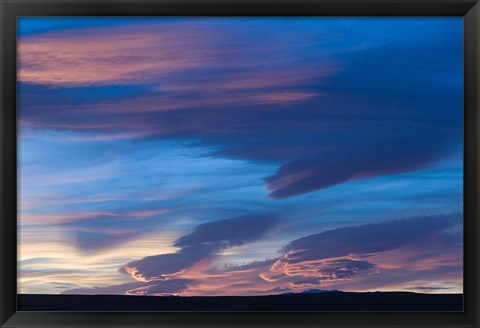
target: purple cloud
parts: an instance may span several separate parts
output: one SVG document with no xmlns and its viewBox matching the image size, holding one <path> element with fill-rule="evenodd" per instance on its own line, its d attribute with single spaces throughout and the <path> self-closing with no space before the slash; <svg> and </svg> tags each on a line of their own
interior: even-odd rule
<svg viewBox="0 0 480 328">
<path fill-rule="evenodd" d="M 262 273 L 261 277 L 268 281 L 275 281 L 288 277 L 316 278 L 327 281 L 343 280 L 352 278 L 363 272 L 374 272 L 378 265 L 387 267 L 396 266 L 401 267 L 404 261 L 418 261 L 418 268 L 430 269 L 434 266 L 436 261 L 442 262 L 442 257 L 446 256 L 445 251 L 455 253 L 462 238 L 455 232 L 456 228 L 461 227 L 462 219 L 460 215 L 433 216 L 415 217 L 404 219 L 331 230 L 301 238 L 290 242 L 284 249 L 284 255 L 272 265 L 269 271 Z M 382 258 L 383 253 L 396 250 L 398 253 L 391 263 Z M 412 259 L 410 247 L 417 248 Z M 443 261 L 448 263 L 450 259 Z"/>
<path fill-rule="evenodd" d="M 242 245 L 256 240 L 263 236 L 274 224 L 276 220 L 273 216 L 267 215 L 245 215 L 243 216 L 206 223 L 197 226 L 192 233 L 181 237 L 175 241 L 174 246 L 185 248 L 202 246 L 210 248 L 214 250 L 223 249 Z"/>
<path fill-rule="evenodd" d="M 355 227 L 350 227 L 331 230 L 298 239 L 291 242 L 285 247 L 285 252 L 296 251 L 300 251 L 302 255 L 296 257 L 296 261 L 312 259 L 318 259 L 333 258 L 353 254 L 365 254 L 385 251 L 400 247 L 439 233 L 448 228 L 462 224 L 462 216 L 458 215 L 443 215 L 433 216 L 416 217 L 363 225 Z"/>
<path fill-rule="evenodd" d="M 181 237 L 175 241 L 174 246 L 180 247 L 180 250 L 175 253 L 150 256 L 145 257 L 139 260 L 133 261 L 126 264 L 120 268 L 120 272 L 130 274 L 136 279 L 142 281 L 147 281 L 167 279 L 182 273 L 190 267 L 202 260 L 212 257 L 218 252 L 225 249 L 246 244 L 258 240 L 274 226 L 277 220 L 274 216 L 268 215 L 247 215 L 228 219 L 205 223 L 200 225 L 190 234 Z"/>
<path fill-rule="evenodd" d="M 302 194 L 316 190 L 326 188 L 355 179 L 372 177 L 412 171 L 426 167 L 442 154 L 443 150 L 439 144 L 445 142 L 441 137 L 435 140 L 427 136 L 422 138 L 400 138 L 384 143 L 369 145 L 358 143 L 356 148 L 353 143 L 347 147 L 336 147 L 331 151 L 327 151 L 315 157 L 294 161 L 280 167 L 275 175 L 265 178 L 267 188 L 271 190 L 269 197 L 274 198 L 284 198 Z M 429 144 L 433 149 L 425 151 Z"/>
</svg>

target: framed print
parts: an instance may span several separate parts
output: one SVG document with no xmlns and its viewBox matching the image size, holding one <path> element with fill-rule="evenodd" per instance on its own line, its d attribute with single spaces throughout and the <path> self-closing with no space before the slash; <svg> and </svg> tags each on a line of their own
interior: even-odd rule
<svg viewBox="0 0 480 328">
<path fill-rule="evenodd" d="M 243 2 L 221 1 L 13 1 L 2 0 L 1 191 L 1 327 L 80 326 L 121 326 L 144 327 L 208 326 L 423 327 L 478 327 L 479 227 L 478 218 L 480 7 L 477 1 L 329 1 Z"/>
</svg>

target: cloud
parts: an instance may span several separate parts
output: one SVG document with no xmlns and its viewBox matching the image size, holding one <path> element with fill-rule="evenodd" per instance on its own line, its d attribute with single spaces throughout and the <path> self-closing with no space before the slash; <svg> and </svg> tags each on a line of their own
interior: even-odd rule
<svg viewBox="0 0 480 328">
<path fill-rule="evenodd" d="M 268 271 L 261 274 L 262 279 L 272 282 L 291 277 L 312 279 L 319 279 L 319 282 L 348 280 L 359 275 L 369 275 L 388 267 L 382 259 L 383 255 L 397 264 L 398 269 L 405 268 L 406 264 L 414 269 L 429 270 L 449 264 L 448 257 L 453 256 L 458 260 L 458 243 L 462 241 L 456 234 L 454 228 L 462 225 L 462 217 L 458 215 L 433 216 L 415 217 L 404 219 L 331 230 L 301 238 L 290 242 L 284 249 L 284 255 L 274 263 Z M 410 256 L 402 257 L 394 254 L 401 254 L 406 252 L 406 248 L 411 249 L 411 253 L 416 253 L 416 259 Z M 459 264 L 451 261 L 450 265 L 455 267 Z"/>
<path fill-rule="evenodd" d="M 244 264 L 239 265 L 231 264 L 226 264 L 220 267 L 214 269 L 213 272 L 219 272 L 217 273 L 234 271 L 236 272 L 254 269 L 261 268 L 271 265 L 278 259 L 274 258 L 272 259 L 258 260 L 254 261 Z"/>
<path fill-rule="evenodd" d="M 279 168 L 275 175 L 265 178 L 268 188 L 271 192 L 268 197 L 275 198 L 285 198 L 329 187 L 352 180 L 418 170 L 426 167 L 442 154 L 442 149 L 438 147 L 446 141 L 439 136 L 435 139 L 427 135 L 413 138 L 407 137 L 400 137 L 387 143 L 380 143 L 373 146 L 357 143 L 358 148 L 354 147 L 355 142 L 346 147 L 337 147 L 332 151 L 327 151 L 316 157 L 291 162 Z M 425 151 L 428 145 L 434 150 Z"/>
<path fill-rule="evenodd" d="M 349 279 L 357 275 L 361 271 L 373 269 L 375 266 L 367 261 L 355 260 L 348 258 L 341 258 L 341 259 L 321 261 L 317 261 L 310 263 L 302 263 L 301 265 L 297 265 L 294 269 L 288 271 L 288 275 L 298 276 L 296 275 L 305 276 L 318 277 L 318 281 L 327 280 Z M 292 283 L 296 285 L 305 283 L 305 280 L 298 280 Z M 306 282 L 313 283 L 312 279 Z"/>
<path fill-rule="evenodd" d="M 191 249 L 181 250 L 175 253 L 150 256 L 145 257 L 139 260 L 129 262 L 120 268 L 120 272 L 129 274 L 134 278 L 140 281 L 149 281 L 169 278 L 182 273 L 188 268 L 192 266 L 196 263 L 212 255 L 209 248 L 200 247 L 195 249 Z"/>
<path fill-rule="evenodd" d="M 227 286 L 240 291 L 254 286 L 257 281 L 264 282 L 258 276 L 258 272 L 267 268 L 274 260 L 257 261 L 226 270 L 210 270 L 212 260 L 220 252 L 229 248 L 242 245 L 259 240 L 275 226 L 278 220 L 275 216 L 267 214 L 258 215 L 246 215 L 202 224 L 196 227 L 193 232 L 177 239 L 173 245 L 180 248 L 178 252 L 145 257 L 139 260 L 130 262 L 120 267 L 119 272 L 128 274 L 135 278 L 135 282 L 103 287 L 71 289 L 63 293 L 72 294 L 117 294 L 140 295 L 191 295 L 190 289 L 201 290 L 207 293 L 209 288 L 216 294 Z M 240 283 L 246 279 L 252 282 L 246 283 Z"/>
<path fill-rule="evenodd" d="M 351 254 L 356 254 L 360 253 L 365 254 L 390 250 L 436 234 L 454 226 L 462 224 L 462 217 L 459 215 L 441 215 L 435 216 L 431 216 L 415 217 L 369 224 L 353 227 L 341 228 L 320 233 L 295 240 L 289 243 L 285 248 L 285 252 L 300 251 L 301 255 L 297 254 L 295 257 L 303 260 L 312 258 L 317 259 L 331 258 Z"/>
<path fill-rule="evenodd" d="M 193 36 L 198 40 L 199 32 L 192 28 L 181 27 L 177 26 L 162 26 L 160 31 L 150 27 L 119 27 L 76 30 L 48 33 L 40 36 L 21 38 L 18 46 L 19 60 L 19 81 L 41 84 L 67 86 L 99 84 L 107 84 L 114 81 L 118 84 L 145 83 L 153 80 L 157 80 L 173 71 L 202 66 L 205 54 L 198 50 L 198 43 L 192 43 L 188 36 Z M 171 50 L 182 48 L 181 56 Z M 206 38 L 202 37 L 200 42 L 209 42 Z"/>
<path fill-rule="evenodd" d="M 269 69 L 273 60 L 267 56 L 272 51 L 288 50 L 288 46 L 278 42 L 260 42 L 256 39 L 251 39 L 256 47 L 245 47 L 239 39 L 244 32 L 243 27 L 235 28 L 221 20 L 205 22 L 191 20 L 185 23 L 138 24 L 130 26 L 101 27 L 93 29 L 70 29 L 31 36 L 21 37 L 18 44 L 19 62 L 19 81 L 35 84 L 63 87 L 73 87 L 95 85 L 124 85 L 157 83 L 162 90 L 196 92 L 202 87 L 211 92 L 267 88 L 305 81 L 306 77 L 318 76 L 322 70 L 303 68 L 300 74 L 296 74 L 294 69 L 286 71 L 277 71 Z M 211 70 L 214 65 L 216 70 L 208 73 L 216 79 L 207 78 L 201 74 L 206 68 Z M 337 69 L 332 65 L 324 67 L 323 72 L 328 75 Z M 290 63 L 289 57 L 285 57 L 284 62 Z M 245 70 L 254 67 L 256 72 Z M 178 75 L 184 80 L 179 84 Z M 232 44 L 233 39 L 237 39 L 237 44 Z M 259 35 L 266 32 L 257 30 Z M 300 45 L 301 41 L 292 41 Z M 229 74 L 221 73 L 222 69 Z"/>
<path fill-rule="evenodd" d="M 181 248 L 175 253 L 149 256 L 142 259 L 130 262 L 120 268 L 120 272 L 127 273 L 139 281 L 147 281 L 167 279 L 182 274 L 191 267 L 198 263 L 216 255 L 220 251 L 233 247 L 243 245 L 258 240 L 274 226 L 277 220 L 274 216 L 268 215 L 246 215 L 228 219 L 205 223 L 197 226 L 193 232 L 177 239 L 173 245 Z"/>
<path fill-rule="evenodd" d="M 138 139 L 183 139 L 218 148 L 214 156 L 239 158 L 278 165 L 278 170 L 265 178 L 269 198 L 280 199 L 305 194 L 357 179 L 407 172 L 429 167 L 462 141 L 462 63 L 461 24 L 440 21 L 418 22 L 348 20 L 335 22 L 302 19 L 302 23 L 292 19 L 267 21 L 252 19 L 229 20 L 189 20 L 184 22 L 69 30 L 19 38 L 19 97 L 22 128 L 76 131 L 98 140 L 123 138 Z M 381 26 L 383 34 L 371 34 Z M 417 34 L 420 25 L 424 34 Z"/>
<path fill-rule="evenodd" d="M 304 288 L 321 285 L 323 279 L 321 278 L 309 278 L 305 279 L 300 279 L 290 283 L 285 287 L 286 289 L 299 288 Z"/>
<path fill-rule="evenodd" d="M 457 291 L 461 288 L 462 260 L 461 215 L 446 215 L 415 217 L 326 231 L 294 240 L 284 247 L 284 255 L 275 259 L 257 260 L 246 264 L 215 267 L 214 259 L 225 249 L 258 240 L 272 228 L 276 221 L 271 215 L 251 215 L 206 223 L 197 227 L 193 232 L 177 239 L 175 243 L 180 249 L 174 253 L 151 256 L 125 264 L 119 270 L 134 277 L 137 282 L 91 289 L 72 289 L 68 293 L 98 294 L 103 293 L 141 295 L 176 295 L 195 296 L 271 294 L 285 292 L 300 292 L 311 288 L 338 289 L 349 291 L 390 290 L 411 290 L 413 285 L 418 292 L 438 292 L 449 286 L 451 291 Z M 256 227 L 260 232 L 251 235 L 250 226 L 262 222 Z M 229 223 L 236 229 L 228 229 Z"/>
<path fill-rule="evenodd" d="M 290 252 L 288 255 L 280 259 L 272 265 L 269 271 L 260 274 L 261 278 L 267 281 L 272 282 L 280 281 L 287 277 L 306 277 L 307 279 L 292 280 L 287 286 L 291 288 L 297 288 L 308 287 L 321 284 L 326 282 L 347 280 L 365 272 L 374 273 L 376 266 L 368 261 L 364 261 L 351 256 L 340 257 L 331 259 L 309 260 L 297 262 L 291 264 L 287 262 L 295 256 L 295 252 Z"/>
<path fill-rule="evenodd" d="M 149 295 L 158 296 L 177 295 L 182 293 L 187 288 L 189 283 L 193 283 L 193 280 L 185 279 L 173 279 L 175 280 L 163 281 L 156 281 L 152 283 L 139 282 L 127 283 L 105 287 L 87 288 L 82 288 L 72 289 L 62 292 L 62 294 L 68 294 L 101 295 L 110 295 L 108 294 L 116 295 L 120 294 L 135 295 Z"/>
<path fill-rule="evenodd" d="M 194 280 L 188 279 L 171 279 L 173 280 L 161 281 L 157 281 L 152 284 L 150 284 L 137 288 L 129 290 L 126 293 L 129 295 L 147 295 L 160 296 L 177 295 L 181 293 L 187 289 L 190 284 L 194 283 Z"/>
<path fill-rule="evenodd" d="M 48 223 L 59 226 L 67 232 L 71 237 L 72 242 L 76 249 L 85 253 L 89 253 L 101 251 L 116 246 L 141 235 L 150 232 L 152 227 L 159 223 L 162 217 L 170 212 L 168 209 L 144 209 L 130 210 L 119 211 L 89 212 L 58 213 L 47 215 L 43 214 L 39 215 L 27 215 L 26 220 L 42 220 L 43 224 Z"/>
<path fill-rule="evenodd" d="M 273 225 L 276 221 L 273 216 L 265 215 L 247 215 L 213 222 L 205 223 L 197 226 L 192 233 L 181 237 L 174 243 L 174 246 L 185 248 L 203 246 L 211 248 L 214 250 L 224 249 L 245 244 L 256 240 L 263 236 Z"/>
<path fill-rule="evenodd" d="M 407 289 L 419 291 L 430 291 L 445 290 L 449 290 L 455 287 L 433 287 L 427 286 L 429 287 L 423 286 L 414 286 L 412 287 L 405 288 Z"/>
</svg>

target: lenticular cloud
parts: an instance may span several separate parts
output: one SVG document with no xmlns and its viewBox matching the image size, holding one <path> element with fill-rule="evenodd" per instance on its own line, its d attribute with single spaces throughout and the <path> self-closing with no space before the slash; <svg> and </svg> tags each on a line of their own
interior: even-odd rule
<svg viewBox="0 0 480 328">
<path fill-rule="evenodd" d="M 147 281 L 167 279 L 182 273 L 197 262 L 215 255 L 218 252 L 225 249 L 246 244 L 257 240 L 273 227 L 276 221 L 275 217 L 268 215 L 246 215 L 207 223 L 197 226 L 192 233 L 181 237 L 173 245 L 181 248 L 175 253 L 158 255 L 145 257 L 139 260 L 130 262 L 120 268 L 121 272 L 130 274 L 136 279 L 140 281 Z"/>
</svg>

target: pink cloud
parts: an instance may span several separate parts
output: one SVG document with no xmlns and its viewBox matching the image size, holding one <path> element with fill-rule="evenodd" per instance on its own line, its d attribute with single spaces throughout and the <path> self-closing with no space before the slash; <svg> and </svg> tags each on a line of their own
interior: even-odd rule
<svg viewBox="0 0 480 328">
<path fill-rule="evenodd" d="M 292 67 L 286 70 L 271 70 L 279 64 L 289 63 L 291 59 L 286 57 L 279 63 L 263 55 L 272 51 L 280 52 L 292 46 L 266 42 L 253 48 L 239 46 L 232 49 L 231 39 L 236 38 L 239 31 L 222 27 L 209 26 L 200 22 L 189 22 L 189 24 L 175 24 L 111 27 L 53 32 L 19 39 L 18 46 L 19 62 L 18 79 L 23 82 L 56 86 L 67 86 L 121 84 L 158 83 L 160 89 L 170 91 L 188 91 L 204 89 L 211 91 L 241 90 L 283 86 L 302 82 L 313 77 L 330 76 L 338 71 L 338 65 L 331 62 L 319 68 L 304 68 Z M 210 68 L 222 69 L 247 68 L 257 68 L 253 72 L 220 74 L 216 80 L 206 80 L 202 77 L 183 77 L 179 80 L 174 74 Z M 255 62 L 250 60 L 257 56 Z"/>
<path fill-rule="evenodd" d="M 413 218 L 333 230 L 299 239 L 290 243 L 286 248 L 286 253 L 259 276 L 263 279 L 283 289 L 298 290 L 309 287 L 335 288 L 350 291 L 387 290 L 407 290 L 412 286 L 426 286 L 417 291 L 427 292 L 446 291 L 440 288 L 448 282 L 453 286 L 451 292 L 458 292 L 462 285 L 463 251 L 461 240 L 460 218 L 456 215 Z"/>
<path fill-rule="evenodd" d="M 203 66 L 210 53 L 206 50 L 214 38 L 193 27 L 186 27 L 179 25 L 163 25 L 161 29 L 150 27 L 113 27 L 101 29 L 86 29 L 79 31 L 72 30 L 45 34 L 40 36 L 20 38 L 18 46 L 19 62 L 18 80 L 25 82 L 58 86 L 68 86 L 106 84 L 124 84 L 141 83 L 157 81 L 173 72 Z"/>
</svg>

